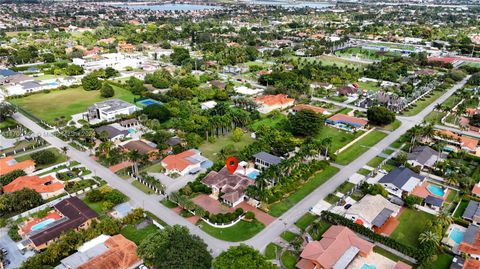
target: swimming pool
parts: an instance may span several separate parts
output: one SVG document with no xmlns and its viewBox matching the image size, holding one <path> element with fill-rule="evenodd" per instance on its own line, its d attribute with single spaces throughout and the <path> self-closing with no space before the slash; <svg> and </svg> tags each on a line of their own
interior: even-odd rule
<svg viewBox="0 0 480 269">
<path fill-rule="evenodd" d="M 360 269 L 376 269 L 376 266 L 374 265 L 369 264 L 365 263 L 364 263 Z"/>
<path fill-rule="evenodd" d="M 136 132 L 136 130 L 132 128 L 130 128 L 129 130 L 128 128 L 128 133 L 131 134 L 135 134 Z"/>
<path fill-rule="evenodd" d="M 55 222 L 55 219 L 50 218 L 48 219 L 47 219 L 41 222 L 36 224 L 31 227 L 31 231 L 35 231 L 40 229 L 49 224 Z"/>
<path fill-rule="evenodd" d="M 464 236 L 464 232 L 459 229 L 458 227 L 454 227 L 450 233 L 449 238 L 453 240 L 456 244 L 460 244 L 463 240 Z"/>
<path fill-rule="evenodd" d="M 443 197 L 445 194 L 445 192 L 443 188 L 439 186 L 435 185 L 428 184 L 427 188 L 432 194 Z"/>
<path fill-rule="evenodd" d="M 255 180 L 260 173 L 258 172 L 260 171 L 254 170 L 250 172 L 246 175 L 250 178 L 250 179 Z"/>
<path fill-rule="evenodd" d="M 156 100 L 152 99 L 148 98 L 150 99 L 145 99 L 137 102 L 138 104 L 147 107 L 145 106 L 149 106 L 155 104 L 162 104 L 162 103 Z"/>
</svg>

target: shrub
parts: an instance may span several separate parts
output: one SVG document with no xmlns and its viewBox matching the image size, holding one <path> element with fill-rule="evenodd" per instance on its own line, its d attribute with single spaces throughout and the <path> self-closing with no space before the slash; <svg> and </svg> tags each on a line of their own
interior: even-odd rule
<svg viewBox="0 0 480 269">
<path fill-rule="evenodd" d="M 104 198 L 104 197 L 101 191 L 96 189 L 95 189 L 93 190 L 92 190 L 86 194 L 86 197 L 88 201 L 93 203 L 95 202 L 99 202 L 103 200 Z"/>
<path fill-rule="evenodd" d="M 8 233 L 9 237 L 14 241 L 16 242 L 22 240 L 21 236 L 18 233 L 18 227 L 15 225 L 13 225 L 9 228 Z"/>
<path fill-rule="evenodd" d="M 247 213 L 246 211 L 245 217 L 246 219 L 251 220 L 255 218 L 255 214 L 253 212 L 249 211 Z"/>
<path fill-rule="evenodd" d="M 112 87 L 112 86 L 107 83 L 104 83 L 100 91 L 100 93 L 101 97 L 106 98 L 113 97 L 114 95 L 114 91 Z"/>
<path fill-rule="evenodd" d="M 8 184 L 17 178 L 21 176 L 25 176 L 27 174 L 22 170 L 15 170 L 13 171 L 8 173 L 4 175 L 0 176 L 0 184 L 4 186 Z"/>
<path fill-rule="evenodd" d="M 44 165 L 51 164 L 55 162 L 57 158 L 55 154 L 51 151 L 47 150 L 44 150 L 36 152 L 32 154 L 31 153 L 31 157 L 35 162 L 37 164 Z"/>
</svg>

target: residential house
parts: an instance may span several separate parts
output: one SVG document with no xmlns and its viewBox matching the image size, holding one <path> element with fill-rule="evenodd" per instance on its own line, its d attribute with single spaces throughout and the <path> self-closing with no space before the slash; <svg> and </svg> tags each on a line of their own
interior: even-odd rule
<svg viewBox="0 0 480 269">
<path fill-rule="evenodd" d="M 397 167 L 392 171 L 388 174 L 381 178 L 378 182 L 384 186 L 389 193 L 400 198 L 401 198 L 403 193 L 411 193 L 417 185 L 418 185 L 426 178 L 420 175 L 405 167 Z"/>
<path fill-rule="evenodd" d="M 345 96 L 349 96 L 357 93 L 359 89 L 351 86 L 344 86 L 337 89 L 337 91 L 338 95 Z"/>
<path fill-rule="evenodd" d="M 98 136 L 102 136 L 103 132 L 107 134 L 107 138 L 112 141 L 120 140 L 128 136 L 129 134 L 128 130 L 120 130 L 115 127 L 111 125 L 104 125 L 106 126 L 102 126 L 95 128 L 95 131 Z"/>
<path fill-rule="evenodd" d="M 480 225 L 480 202 L 470 200 L 462 216 L 462 218 L 469 221 L 473 223 L 473 224 Z"/>
<path fill-rule="evenodd" d="M 255 185 L 254 181 L 247 177 L 243 175 L 234 173 L 230 173 L 226 167 L 224 167 L 218 172 L 214 171 L 210 171 L 206 177 L 202 179 L 202 183 L 212 188 L 212 194 L 225 203 L 233 207 L 236 206 L 246 199 L 245 190 L 251 185 Z"/>
<path fill-rule="evenodd" d="M 463 254 L 471 258 L 478 260 L 480 259 L 480 232 L 479 227 L 473 224 L 470 224 L 465 233 L 462 241 L 458 249 L 459 253 Z"/>
<path fill-rule="evenodd" d="M 427 146 L 420 146 L 413 148 L 411 152 L 407 155 L 407 162 L 414 167 L 419 166 L 423 169 L 425 167 L 430 168 L 430 169 L 434 167 L 435 163 L 442 160 L 441 158 L 441 154 L 438 152 Z"/>
<path fill-rule="evenodd" d="M 443 205 L 444 201 L 442 198 L 433 195 L 429 195 L 424 199 L 423 204 L 431 209 L 432 209 L 438 212 L 439 211 L 440 211 Z"/>
<path fill-rule="evenodd" d="M 77 197 L 71 197 L 61 201 L 54 205 L 55 212 L 61 218 L 57 219 L 46 219 L 33 225 L 28 224 L 31 222 L 35 222 L 35 220 L 28 221 L 24 225 L 28 226 L 29 230 L 21 229 L 19 232 L 23 239 L 21 242 L 22 246 L 39 251 L 43 250 L 52 242 L 59 238 L 62 234 L 72 230 L 76 231 L 88 228 L 93 220 L 98 218 L 98 214 L 87 206 L 86 204 Z"/>
<path fill-rule="evenodd" d="M 459 135 L 455 133 L 448 130 L 438 130 L 433 137 L 436 140 L 444 141 L 448 143 L 448 146 L 444 150 L 456 151 L 460 150 L 464 150 L 472 154 L 476 154 L 478 145 L 478 140 L 474 138 L 468 137 L 464 135 Z"/>
<path fill-rule="evenodd" d="M 43 199 L 48 199 L 59 195 L 65 192 L 63 183 L 57 180 L 51 175 L 43 177 L 36 175 L 30 176 L 22 176 L 17 178 L 2 188 L 5 193 L 10 193 L 21 190 L 25 188 L 34 190 L 41 195 Z"/>
<path fill-rule="evenodd" d="M 122 126 L 124 128 L 128 128 L 135 127 L 141 124 L 139 122 L 137 119 L 126 119 L 128 120 L 124 120 L 119 122 L 120 126 Z"/>
<path fill-rule="evenodd" d="M 265 114 L 269 113 L 274 110 L 282 110 L 287 108 L 293 105 L 295 101 L 296 100 L 292 98 L 288 98 L 288 95 L 284 94 L 279 94 L 275 95 L 266 95 L 255 98 L 255 102 L 258 104 L 258 111 Z"/>
<path fill-rule="evenodd" d="M 199 171 L 203 168 L 206 168 L 212 165 L 211 161 L 201 155 L 201 152 L 195 149 L 191 149 L 175 155 L 170 155 L 166 157 L 161 161 L 161 165 L 165 168 L 167 174 L 172 174 L 177 173 L 183 176 L 189 173 L 194 173 Z"/>
<path fill-rule="evenodd" d="M 465 259 L 459 256 L 455 256 L 457 257 L 454 257 L 450 266 L 449 269 L 476 269 L 480 268 L 480 260 L 473 259 L 471 258 Z"/>
<path fill-rule="evenodd" d="M 139 153 L 143 155 L 147 155 L 148 156 L 150 160 L 152 160 L 156 159 L 156 154 L 160 151 L 156 148 L 156 144 L 153 143 L 148 141 L 140 140 L 135 140 L 127 142 L 121 146 L 124 150 L 129 151 L 135 150 Z"/>
<path fill-rule="evenodd" d="M 124 269 L 137 268 L 142 263 L 141 259 L 137 256 L 137 247 L 134 242 L 126 239 L 122 234 L 112 236 L 106 235 L 101 235 L 85 243 L 79 247 L 77 252 L 61 260 L 61 263 L 53 269 L 95 269 L 99 268 L 106 269 Z"/>
<path fill-rule="evenodd" d="M 112 121 L 116 119 L 121 116 L 130 115 L 139 109 L 138 107 L 122 100 L 115 99 L 108 100 L 96 103 L 88 108 L 86 116 L 89 121 L 93 120 L 104 121 Z"/>
<path fill-rule="evenodd" d="M 326 109 L 319 107 L 311 105 L 305 104 L 299 104 L 295 106 L 290 110 L 295 113 L 302 110 L 309 110 L 314 112 L 318 114 L 327 115 L 331 114 Z"/>
<path fill-rule="evenodd" d="M 263 169 L 267 168 L 272 165 L 278 165 L 282 160 L 282 158 L 276 156 L 265 152 L 260 152 L 254 155 L 255 161 L 255 167 L 259 169 Z"/>
<path fill-rule="evenodd" d="M 367 257 L 373 250 L 374 244 L 361 238 L 348 228 L 343 226 L 336 225 L 330 227 L 323 235 L 321 241 L 312 241 L 307 244 L 300 255 L 300 260 L 296 263 L 296 268 L 301 269 L 307 269 L 322 268 L 326 269 L 339 268 L 345 268 L 358 256 Z"/>
<path fill-rule="evenodd" d="M 368 194 L 364 197 L 358 202 L 354 204 L 346 211 L 345 216 L 348 219 L 350 219 L 356 223 L 362 225 L 367 228 L 377 231 L 381 229 L 384 224 L 391 218 L 396 217 L 399 212 L 401 207 L 390 202 L 385 198 L 378 194 L 373 196 Z"/>
<path fill-rule="evenodd" d="M 35 170 L 35 162 L 32 160 L 27 160 L 19 162 L 18 162 L 11 156 L 7 156 L 9 157 L 0 158 L 0 176 L 7 174 L 15 170 L 23 170 L 26 174 L 30 174 L 34 172 Z"/>
<path fill-rule="evenodd" d="M 367 120 L 342 114 L 336 114 L 328 118 L 325 122 L 326 124 L 336 128 L 352 132 L 360 129 L 364 129 L 368 122 Z"/>
<path fill-rule="evenodd" d="M 478 197 L 480 197 L 480 183 L 478 183 L 474 185 L 471 192 L 472 192 L 472 194 Z"/>
<path fill-rule="evenodd" d="M 212 100 L 211 101 L 207 101 L 200 104 L 201 105 L 201 109 L 204 110 L 213 109 L 217 104 L 217 102 Z"/>
</svg>

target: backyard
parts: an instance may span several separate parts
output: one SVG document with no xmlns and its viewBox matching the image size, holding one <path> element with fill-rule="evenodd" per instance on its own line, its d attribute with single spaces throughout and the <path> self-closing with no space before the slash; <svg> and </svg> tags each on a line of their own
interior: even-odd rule
<svg viewBox="0 0 480 269">
<path fill-rule="evenodd" d="M 203 143 L 199 148 L 202 153 L 202 155 L 211 160 L 215 161 L 219 159 L 218 153 L 227 145 L 233 145 L 234 153 L 241 151 L 245 147 L 255 141 L 250 137 L 250 133 L 244 133 L 240 141 L 236 142 L 232 140 L 232 135 L 229 135 L 216 137 L 213 143 L 208 142 Z"/>
<path fill-rule="evenodd" d="M 353 133 L 341 130 L 336 128 L 326 126 L 321 129 L 319 133 L 315 138 L 316 139 L 320 141 L 326 138 L 331 138 L 332 142 L 331 146 L 329 150 L 333 152 L 348 144 L 348 143 L 352 141 L 356 138 L 363 134 L 363 132 L 359 132 Z"/>
<path fill-rule="evenodd" d="M 339 154 L 338 154 L 336 159 L 336 163 L 343 165 L 348 164 L 357 158 L 384 138 L 388 134 L 375 130 L 370 133 Z"/>
<path fill-rule="evenodd" d="M 56 118 L 64 116 L 68 118 L 72 115 L 83 112 L 92 104 L 107 99 L 100 97 L 100 91 L 86 91 L 81 87 L 70 89 L 52 91 L 48 93 L 42 93 L 34 94 L 24 97 L 9 100 L 14 104 L 19 106 L 37 117 L 50 123 L 54 123 Z M 114 98 L 134 103 L 133 102 L 134 95 L 128 90 L 112 85 L 115 92 Z"/>
<path fill-rule="evenodd" d="M 134 242 L 137 246 L 148 236 L 158 231 L 158 229 L 154 224 L 150 224 L 140 229 L 136 229 L 135 226 L 130 224 L 126 226 L 119 232 L 128 239 Z"/>
<path fill-rule="evenodd" d="M 36 170 L 40 170 L 57 164 L 62 163 L 67 161 L 67 156 L 60 152 L 58 149 L 54 148 L 49 148 L 44 150 L 52 152 L 55 156 L 55 162 L 49 164 L 45 164 L 39 165 L 41 164 L 36 164 Z M 28 160 L 32 159 L 31 156 L 31 154 L 26 154 L 15 158 L 18 162 L 25 161 L 23 160 Z"/>
<path fill-rule="evenodd" d="M 400 223 L 397 227 L 393 232 L 390 237 L 396 240 L 401 243 L 414 247 L 418 247 L 419 243 L 418 239 L 420 235 L 424 230 L 428 221 L 433 221 L 436 217 L 425 212 L 417 211 L 412 209 L 406 208 L 401 214 L 399 218 Z"/>
</svg>

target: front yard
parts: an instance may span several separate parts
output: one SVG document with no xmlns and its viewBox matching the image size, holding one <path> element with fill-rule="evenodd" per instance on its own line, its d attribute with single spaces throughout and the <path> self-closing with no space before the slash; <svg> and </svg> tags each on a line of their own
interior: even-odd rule
<svg viewBox="0 0 480 269">
<path fill-rule="evenodd" d="M 36 164 L 35 166 L 36 170 L 40 170 L 57 164 L 62 163 L 67 161 L 67 156 L 62 153 L 56 148 L 47 148 L 49 149 L 45 149 L 45 151 L 49 151 L 53 153 L 55 156 L 56 157 L 55 162 L 49 164 L 39 165 L 41 164 Z M 15 158 L 18 162 L 25 161 L 23 160 L 28 160 L 32 159 L 31 154 L 26 154 Z"/>
<path fill-rule="evenodd" d="M 429 214 L 421 211 L 417 211 L 412 209 L 406 208 L 401 214 L 399 218 L 400 223 L 397 227 L 393 232 L 390 237 L 404 244 L 409 245 L 413 247 L 419 247 L 419 242 L 418 240 L 419 236 L 424 230 L 428 221 L 435 221 L 435 216 Z"/>
<path fill-rule="evenodd" d="M 341 130 L 336 128 L 325 126 L 320 130 L 320 131 L 318 135 L 314 138 L 320 141 L 326 138 L 330 138 L 332 139 L 332 143 L 330 147 L 329 151 L 335 151 L 341 148 L 346 145 L 353 140 L 363 134 L 363 132 L 352 133 L 344 131 Z"/>
<path fill-rule="evenodd" d="M 346 165 L 356 159 L 362 154 L 372 147 L 380 141 L 388 135 L 388 134 L 375 130 L 370 133 L 348 148 L 339 154 L 337 156 L 336 163 L 343 165 Z"/>
<path fill-rule="evenodd" d="M 230 227 L 224 228 L 217 228 L 209 225 L 202 221 L 199 222 L 198 225 L 203 231 L 216 238 L 227 241 L 233 242 L 237 242 L 246 240 L 252 237 L 262 230 L 265 226 L 257 220 L 254 220 L 250 222 L 242 220 L 236 224 Z"/>
</svg>

